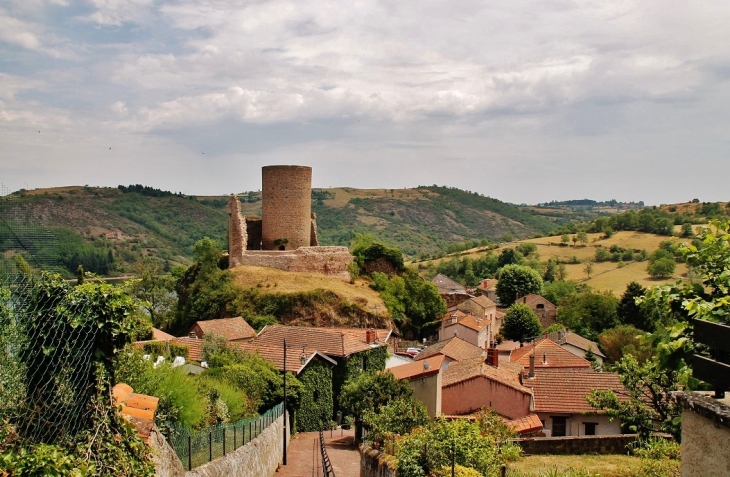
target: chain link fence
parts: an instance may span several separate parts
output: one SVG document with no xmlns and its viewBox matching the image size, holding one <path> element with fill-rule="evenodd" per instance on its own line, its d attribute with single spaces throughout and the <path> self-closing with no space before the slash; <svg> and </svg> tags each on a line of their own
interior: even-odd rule
<svg viewBox="0 0 730 477">
<path fill-rule="evenodd" d="M 241 420 L 234 423 L 228 423 L 220 424 L 199 430 L 194 430 L 184 427 L 171 427 L 167 436 L 169 442 L 185 467 L 190 470 L 223 456 L 250 442 L 282 416 L 283 410 L 283 402 L 258 417 Z"/>
</svg>

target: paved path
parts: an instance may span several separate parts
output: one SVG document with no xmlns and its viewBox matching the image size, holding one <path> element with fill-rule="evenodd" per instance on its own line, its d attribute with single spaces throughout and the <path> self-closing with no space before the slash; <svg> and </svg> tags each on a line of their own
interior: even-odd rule
<svg viewBox="0 0 730 477">
<path fill-rule="evenodd" d="M 321 469 L 321 457 L 317 442 L 319 435 L 318 431 L 308 433 L 298 433 L 291 441 L 288 450 L 286 466 L 281 466 L 274 477 L 319 477 L 323 475 Z M 360 477 L 360 455 L 354 443 L 354 430 L 345 431 L 336 430 L 330 435 L 329 431 L 324 433 L 326 450 L 332 464 L 335 477 Z"/>
</svg>

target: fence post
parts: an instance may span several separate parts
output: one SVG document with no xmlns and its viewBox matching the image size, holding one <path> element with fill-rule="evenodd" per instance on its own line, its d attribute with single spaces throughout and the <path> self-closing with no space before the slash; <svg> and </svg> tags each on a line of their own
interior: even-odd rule
<svg viewBox="0 0 730 477">
<path fill-rule="evenodd" d="M 227 455 L 226 454 L 226 427 L 224 427 L 223 430 L 223 456 Z"/>
<path fill-rule="evenodd" d="M 506 477 L 506 474 L 507 468 L 506 464 L 502 464 L 501 467 L 501 477 Z"/>
<path fill-rule="evenodd" d="M 236 425 L 234 422 L 233 429 L 233 449 L 235 452 L 236 448 L 236 443 L 237 445 L 236 438 Z"/>
<path fill-rule="evenodd" d="M 250 421 L 249 424 L 249 442 L 251 442 L 252 438 L 252 421 Z"/>
<path fill-rule="evenodd" d="M 188 470 L 192 470 L 192 453 L 191 436 L 189 433 L 187 437 L 188 443 Z"/>
<path fill-rule="evenodd" d="M 212 431 L 209 431 L 209 462 L 213 461 L 212 460 Z"/>
</svg>

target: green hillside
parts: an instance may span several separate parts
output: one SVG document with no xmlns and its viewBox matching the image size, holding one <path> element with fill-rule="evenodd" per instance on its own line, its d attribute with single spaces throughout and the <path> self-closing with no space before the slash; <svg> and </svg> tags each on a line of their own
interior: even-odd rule
<svg viewBox="0 0 730 477">
<path fill-rule="evenodd" d="M 72 187 L 19 191 L 2 198 L 0 212 L 8 220 L 0 228 L 0 250 L 6 263 L 16 254 L 25 252 L 32 237 L 20 237 L 14 227 L 25 222 L 40 225 L 54 234 L 58 242 L 52 251 L 69 276 L 80 263 L 87 270 L 106 275 L 122 275 L 131 271 L 131 264 L 143 256 L 156 257 L 169 267 L 190 262 L 194 242 L 205 236 L 219 240 L 225 247 L 227 234 L 226 196 L 202 197 L 185 196 L 138 185 L 118 188 Z M 560 226 L 596 217 L 602 213 L 589 210 L 574 211 L 556 208 L 518 206 L 474 193 L 453 188 L 431 186 L 412 189 L 377 189 L 369 190 L 346 188 L 314 190 L 312 206 L 318 218 L 318 231 L 321 245 L 349 245 L 355 233 L 371 233 L 383 242 L 398 247 L 411 258 L 442 253 L 454 242 L 501 241 L 506 234 L 521 239 L 545 233 Z M 260 192 L 249 192 L 240 194 L 243 214 L 261 215 Z"/>
</svg>

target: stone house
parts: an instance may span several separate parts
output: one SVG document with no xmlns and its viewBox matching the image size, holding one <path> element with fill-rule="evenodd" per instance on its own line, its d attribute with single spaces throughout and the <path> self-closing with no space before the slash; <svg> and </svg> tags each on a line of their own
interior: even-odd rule
<svg viewBox="0 0 730 477">
<path fill-rule="evenodd" d="M 468 293 L 465 287 L 459 283 L 440 273 L 429 280 L 437 287 L 439 295 L 444 299 L 447 309 L 451 309 L 460 303 L 472 297 L 472 295 Z"/>
<path fill-rule="evenodd" d="M 503 315 L 498 312 L 496 303 L 485 296 L 477 296 L 464 301 L 460 303 L 456 306 L 456 310 L 471 314 L 477 318 L 487 322 L 489 329 L 487 333 L 489 344 L 493 343 L 496 336 L 500 332 L 502 319 Z"/>
<path fill-rule="evenodd" d="M 485 354 L 485 349 L 477 346 L 457 337 L 452 337 L 434 344 L 421 351 L 413 360 L 420 361 L 436 355 L 443 355 L 446 359 L 447 364 L 453 361 L 460 361 L 475 358 L 482 358 Z"/>
<path fill-rule="evenodd" d="M 529 294 L 519 298 L 515 302 L 526 304 L 537 316 L 540 321 L 542 327 L 545 329 L 551 325 L 557 323 L 557 307 L 547 299 L 539 295 L 533 294 Z"/>
<path fill-rule="evenodd" d="M 492 278 L 489 279 L 483 279 L 479 285 L 477 286 L 477 290 L 481 295 L 486 297 L 497 304 L 498 300 L 496 293 L 496 286 L 499 280 Z"/>
</svg>

